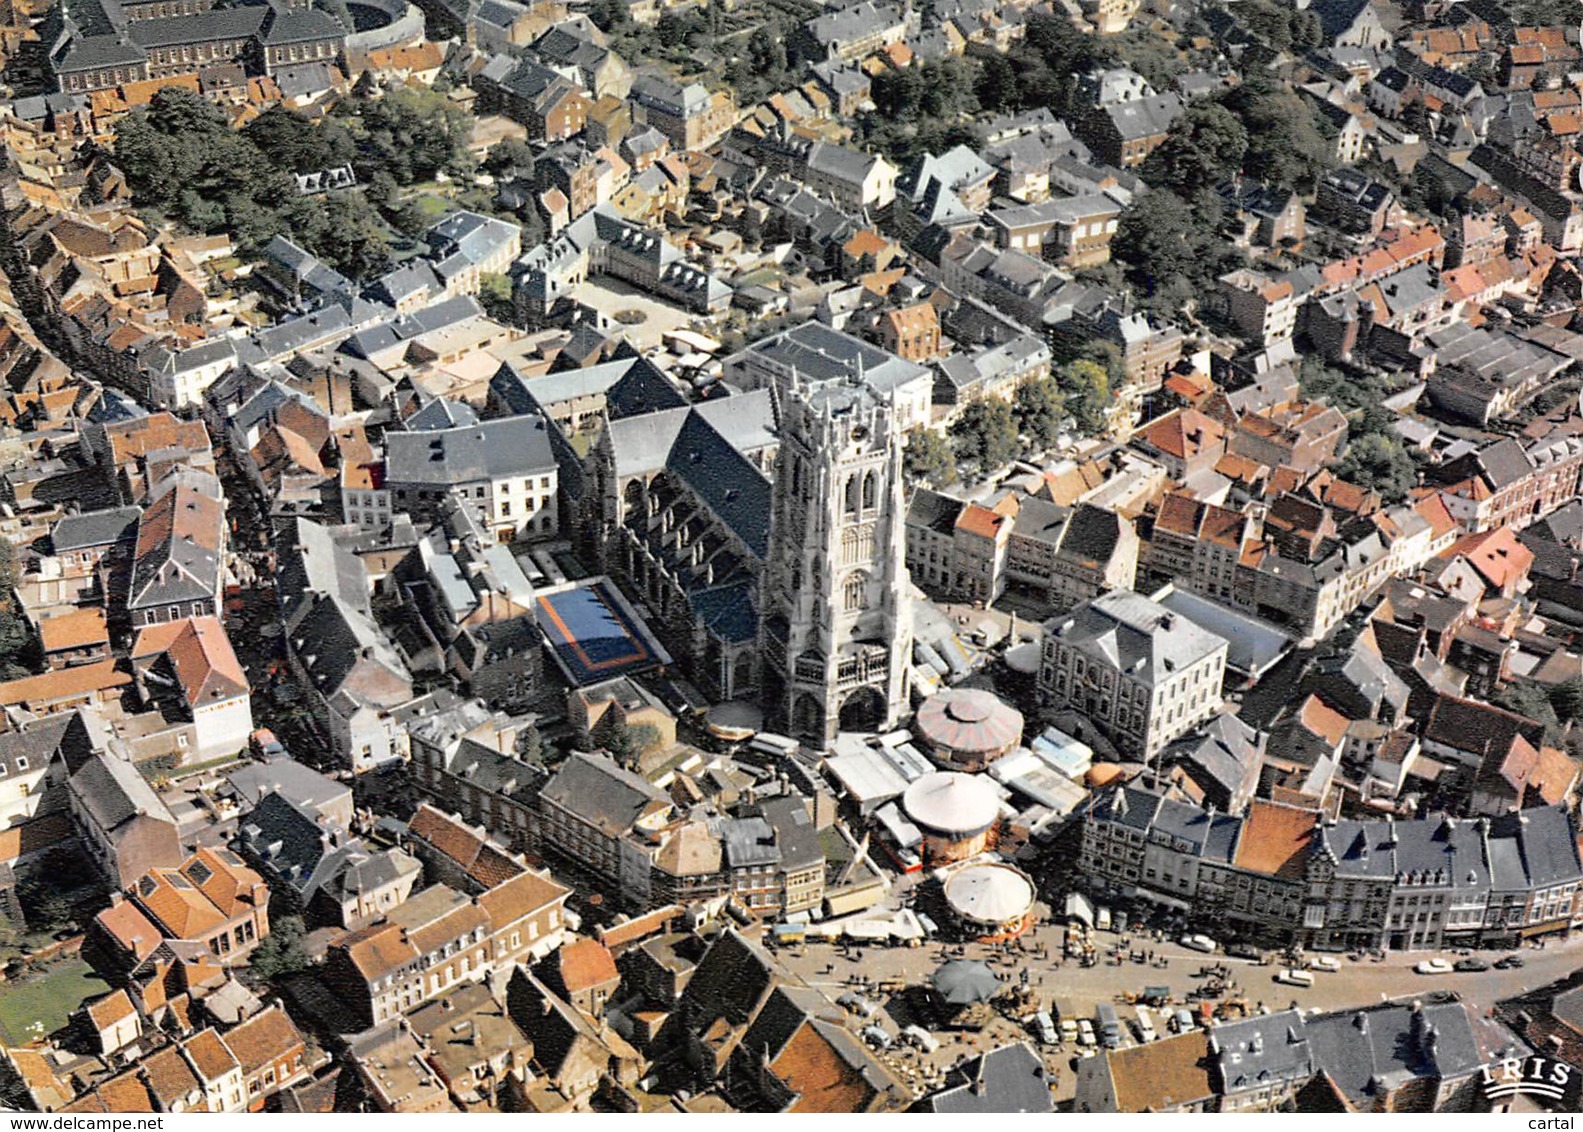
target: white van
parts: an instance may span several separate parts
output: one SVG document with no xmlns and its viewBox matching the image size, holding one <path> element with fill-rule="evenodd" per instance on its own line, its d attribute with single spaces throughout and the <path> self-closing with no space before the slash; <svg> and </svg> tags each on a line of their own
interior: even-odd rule
<svg viewBox="0 0 1583 1132">
<path fill-rule="evenodd" d="M 1136 1008 L 1137 1022 L 1137 1029 L 1140 1043 L 1145 1044 L 1155 1041 L 1158 1035 L 1154 1026 L 1152 1017 L 1147 1007 L 1141 1005 Z"/>
<path fill-rule="evenodd" d="M 1308 959 L 1307 966 L 1310 970 L 1334 973 L 1341 971 L 1341 964 L 1337 959 L 1327 956 L 1315 956 Z"/>
<path fill-rule="evenodd" d="M 1291 969 L 1280 969 L 1274 977 L 1274 981 L 1281 984 L 1302 987 L 1313 987 L 1315 980 L 1314 976 L 1310 971 Z"/>
<path fill-rule="evenodd" d="M 1047 1011 L 1041 1010 L 1034 1015 L 1030 1027 L 1041 1043 L 1047 1045 L 1056 1045 L 1059 1039 L 1053 1020 Z"/>
<path fill-rule="evenodd" d="M 940 1047 L 940 1042 L 926 1030 L 915 1024 L 911 1024 L 902 1029 L 902 1036 L 913 1045 L 924 1053 L 935 1053 Z"/>
</svg>

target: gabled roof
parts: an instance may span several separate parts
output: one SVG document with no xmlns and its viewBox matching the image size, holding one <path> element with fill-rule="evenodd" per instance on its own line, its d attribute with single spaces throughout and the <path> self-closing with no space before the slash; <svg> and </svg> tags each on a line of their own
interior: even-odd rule
<svg viewBox="0 0 1583 1132">
<path fill-rule="evenodd" d="M 930 1112 L 965 1115 L 1021 1112 L 1046 1113 L 1054 1111 L 1050 1080 L 1041 1057 L 1024 1042 L 1016 1042 L 981 1053 L 954 1067 L 948 1076 L 944 1087 L 920 1101 L 917 1107 Z"/>
<path fill-rule="evenodd" d="M 1215 1093 L 1209 1070 L 1210 1062 L 1203 1033 L 1195 1030 L 1124 1049 L 1103 1052 L 1115 1092 L 1118 1111 L 1135 1113 L 1164 1111 L 1176 1106 L 1188 1106 L 1212 1097 Z"/>
<path fill-rule="evenodd" d="M 1290 881 L 1302 881 L 1310 844 L 1321 815 L 1317 813 L 1261 800 L 1253 801 L 1245 817 L 1233 864 L 1240 868 Z"/>
<path fill-rule="evenodd" d="M 599 986 L 619 982 L 620 976 L 613 957 L 606 947 L 594 939 L 580 938 L 563 945 L 555 957 L 560 982 L 566 993 L 575 995 Z"/>
<path fill-rule="evenodd" d="M 666 794 L 639 776 L 624 769 L 607 757 L 574 751 L 544 786 L 541 798 L 566 810 L 610 836 L 622 836 L 643 816 L 669 807 L 670 799 Z"/>
<path fill-rule="evenodd" d="M 173 828 L 176 824 L 168 809 L 149 783 L 127 759 L 104 753 L 95 753 L 70 777 L 71 788 L 99 827 L 106 830 L 113 830 L 135 817 L 146 816 L 169 823 Z"/>
<path fill-rule="evenodd" d="M 131 610 L 216 597 L 219 590 L 222 570 L 221 552 L 224 536 L 224 505 L 192 482 L 178 480 L 168 484 L 144 512 L 139 522 L 128 603 Z"/>
</svg>

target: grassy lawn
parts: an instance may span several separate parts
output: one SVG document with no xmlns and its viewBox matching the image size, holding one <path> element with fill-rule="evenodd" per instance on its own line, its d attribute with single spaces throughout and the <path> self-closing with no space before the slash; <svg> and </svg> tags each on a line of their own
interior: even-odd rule
<svg viewBox="0 0 1583 1132">
<path fill-rule="evenodd" d="M 450 202 L 441 196 L 426 193 L 416 198 L 416 203 L 427 219 L 432 222 L 441 218 L 453 209 Z"/>
<path fill-rule="evenodd" d="M 22 1046 L 35 1039 L 59 1030 L 84 999 L 103 993 L 111 988 L 93 973 L 86 962 L 76 959 L 52 968 L 48 973 L 5 985 L 0 991 L 0 1038 L 7 1046 Z M 35 1023 L 42 1023 L 42 1031 L 36 1027 Z"/>
</svg>

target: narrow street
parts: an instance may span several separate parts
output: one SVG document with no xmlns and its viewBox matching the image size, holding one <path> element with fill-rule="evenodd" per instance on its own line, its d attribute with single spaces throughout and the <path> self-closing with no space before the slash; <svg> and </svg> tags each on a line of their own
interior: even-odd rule
<svg viewBox="0 0 1583 1132">
<path fill-rule="evenodd" d="M 222 441 L 218 447 L 216 465 L 226 497 L 228 518 L 231 522 L 230 551 L 257 574 L 253 579 L 241 579 L 236 591 L 227 595 L 225 619 L 233 647 L 250 681 L 255 727 L 271 729 L 293 757 L 321 770 L 333 769 L 326 747 L 306 709 L 303 695 L 286 665 L 286 648 L 277 596 L 272 580 L 274 557 L 274 530 L 269 516 L 264 512 L 250 481 L 239 471 L 228 443 Z"/>
</svg>

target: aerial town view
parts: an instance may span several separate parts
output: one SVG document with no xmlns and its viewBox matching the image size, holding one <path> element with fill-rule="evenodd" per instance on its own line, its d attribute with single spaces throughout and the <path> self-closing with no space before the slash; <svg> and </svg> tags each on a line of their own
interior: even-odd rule
<svg viewBox="0 0 1583 1132">
<path fill-rule="evenodd" d="M 0 1112 L 13 1128 L 128 1129 L 123 1113 L 1503 1113 L 1561 1130 L 1583 1104 L 1583 0 L 0 0 Z"/>
</svg>

